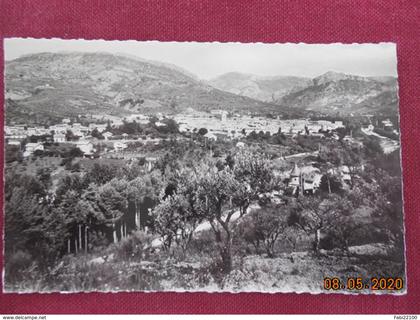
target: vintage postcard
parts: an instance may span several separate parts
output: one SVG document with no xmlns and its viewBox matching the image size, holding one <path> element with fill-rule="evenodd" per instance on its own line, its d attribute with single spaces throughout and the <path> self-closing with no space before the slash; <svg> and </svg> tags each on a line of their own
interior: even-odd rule
<svg viewBox="0 0 420 320">
<path fill-rule="evenodd" d="M 393 43 L 363 44 L 307 44 L 221 43 L 36 39 L 5 39 L 4 210 L 4 292 L 167 291 L 241 292 L 376 293 L 401 294 L 406 292 L 405 261 L 396 47 Z"/>
</svg>

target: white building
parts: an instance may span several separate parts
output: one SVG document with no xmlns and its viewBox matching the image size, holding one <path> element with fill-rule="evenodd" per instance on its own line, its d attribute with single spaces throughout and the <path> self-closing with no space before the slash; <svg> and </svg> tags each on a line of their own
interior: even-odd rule
<svg viewBox="0 0 420 320">
<path fill-rule="evenodd" d="M 80 123 L 74 123 L 72 126 L 71 130 L 75 136 L 82 137 L 83 137 L 89 132 L 89 128 L 81 125 Z"/>
<path fill-rule="evenodd" d="M 55 133 L 53 136 L 53 138 L 54 142 L 58 143 L 62 143 L 66 141 L 66 135 L 62 133 Z"/>
<path fill-rule="evenodd" d="M 190 128 L 185 124 L 179 124 L 179 131 L 181 132 L 185 132 L 190 131 Z"/>
<path fill-rule="evenodd" d="M 392 128 L 393 126 L 392 122 L 388 119 L 384 120 L 383 119 L 382 123 L 385 129 Z"/>
<path fill-rule="evenodd" d="M 68 131 L 66 130 L 70 130 L 70 126 L 67 124 L 57 124 L 49 127 L 50 132 L 51 131 L 54 131 L 54 133 L 64 133 L 64 134 Z"/>
<path fill-rule="evenodd" d="M 93 131 L 95 129 L 99 132 L 101 133 L 106 130 L 107 124 L 102 124 L 90 123 L 88 127 L 88 128 L 89 131 Z"/>
<path fill-rule="evenodd" d="M 43 127 L 37 127 L 36 130 L 36 135 L 48 135 L 50 134 L 50 130 Z"/>
<path fill-rule="evenodd" d="M 80 140 L 75 142 L 74 143 L 78 149 L 79 148 L 84 154 L 85 155 L 92 155 L 95 150 L 94 151 L 93 145 L 90 141 L 84 140 Z"/>
<path fill-rule="evenodd" d="M 218 118 L 222 121 L 226 121 L 228 112 L 224 110 L 211 110 L 210 113 Z"/>
<path fill-rule="evenodd" d="M 351 182 L 351 178 L 350 171 L 349 167 L 347 165 L 343 165 L 339 167 L 339 172 L 340 170 L 341 177 L 344 182 Z"/>
<path fill-rule="evenodd" d="M 158 121 L 156 123 L 155 121 L 155 126 L 159 127 L 163 127 L 167 125 L 166 124 L 162 122 Z"/>
<path fill-rule="evenodd" d="M 290 173 L 288 185 L 290 188 L 291 194 L 297 195 L 298 194 L 311 194 L 316 193 L 320 186 L 322 176 L 319 169 L 312 166 L 306 166 L 299 168 L 296 163 Z"/>
<path fill-rule="evenodd" d="M 39 143 L 27 143 L 25 146 L 25 150 L 23 154 L 24 157 L 27 157 L 31 155 L 36 151 L 39 150 L 43 151 L 44 149 L 44 148 L 43 144 L 38 142 Z"/>
<path fill-rule="evenodd" d="M 339 177 L 340 177 L 341 181 L 346 183 L 350 183 L 352 179 L 351 180 L 350 168 L 346 165 L 342 165 L 336 168 L 333 168 L 327 171 L 331 174 L 333 174 Z"/>
<path fill-rule="evenodd" d="M 110 132 L 105 132 L 102 134 L 105 140 L 110 140 L 108 139 L 114 135 Z"/>
<path fill-rule="evenodd" d="M 145 115 L 141 114 L 132 114 L 128 116 L 127 115 L 126 120 L 130 122 L 136 121 L 137 123 L 146 124 L 149 122 L 149 117 Z"/>
<path fill-rule="evenodd" d="M 114 143 L 114 149 L 116 152 L 121 151 L 127 148 L 127 144 L 125 142 L 117 141 L 115 142 Z"/>
<path fill-rule="evenodd" d="M 10 145 L 20 146 L 21 144 L 22 143 L 18 140 L 8 140 L 7 144 Z"/>
<path fill-rule="evenodd" d="M 19 126 L 5 126 L 4 130 L 5 134 L 5 138 L 16 140 L 21 140 L 25 139 L 28 135 L 23 124 L 22 126 L 18 125 Z"/>
<path fill-rule="evenodd" d="M 203 136 L 209 140 L 216 141 L 217 141 L 217 136 L 214 134 L 210 132 L 208 132 Z"/>
</svg>

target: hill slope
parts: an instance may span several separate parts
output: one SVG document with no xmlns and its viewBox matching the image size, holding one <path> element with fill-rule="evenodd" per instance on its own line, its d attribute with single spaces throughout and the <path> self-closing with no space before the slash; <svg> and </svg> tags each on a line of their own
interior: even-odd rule
<svg viewBox="0 0 420 320">
<path fill-rule="evenodd" d="M 211 85 L 222 90 L 264 101 L 268 101 L 286 108 L 303 111 L 328 114 L 375 114 L 379 113 L 384 114 L 395 115 L 398 111 L 397 79 L 393 77 L 365 77 L 329 71 L 321 76 L 312 79 L 301 77 L 286 76 L 270 77 L 259 77 L 255 75 L 233 72 L 224 74 L 210 81 Z"/>
<path fill-rule="evenodd" d="M 305 88 L 291 93 L 277 100 L 276 103 L 293 108 L 308 110 L 330 114 L 353 114 L 362 113 L 366 114 L 383 113 L 394 114 L 398 112 L 398 108 L 397 83 L 396 78 L 387 77 L 377 78 L 356 76 L 333 72 L 328 72 L 312 80 L 312 84 Z"/>
<path fill-rule="evenodd" d="M 262 101 L 272 102 L 277 100 L 287 94 L 306 87 L 310 85 L 311 79 L 302 77 L 288 76 L 261 77 L 256 75 L 234 72 L 230 72 L 211 80 L 209 83 L 216 88 L 229 92 L 245 96 Z"/>
<path fill-rule="evenodd" d="M 219 90 L 172 66 L 160 63 L 105 53 L 90 53 L 69 52 L 65 53 L 44 53 L 25 56 L 6 63 L 5 73 L 6 87 L 6 119 L 20 121 L 36 118 L 41 121 L 45 118 L 49 118 L 96 113 L 119 115 L 130 113 L 180 112 L 190 107 L 196 110 L 205 111 L 222 108 L 229 111 L 288 112 L 287 108 L 283 110 L 277 106 Z"/>
</svg>

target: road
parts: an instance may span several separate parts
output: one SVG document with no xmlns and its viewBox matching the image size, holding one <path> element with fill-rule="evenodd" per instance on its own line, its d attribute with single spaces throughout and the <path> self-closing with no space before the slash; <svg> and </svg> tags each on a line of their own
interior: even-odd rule
<svg viewBox="0 0 420 320">
<path fill-rule="evenodd" d="M 310 152 L 306 152 L 294 154 L 282 157 L 285 159 L 288 159 L 298 157 L 316 156 L 320 153 L 319 152 L 317 149 L 316 151 Z"/>
<path fill-rule="evenodd" d="M 211 225 L 208 221 L 204 221 L 197 226 L 194 232 L 194 233 L 198 233 L 206 230 L 210 230 L 211 229 Z M 161 238 L 157 238 L 152 241 L 151 246 L 155 248 L 159 247 L 163 244 Z M 230 222 L 236 221 L 240 216 L 239 210 L 235 212 L 234 212 L 230 220 Z M 255 203 L 250 205 L 247 210 L 248 214 L 251 210 L 260 208 L 260 206 L 259 205 Z"/>
<path fill-rule="evenodd" d="M 380 144 L 385 154 L 388 154 L 399 148 L 400 146 L 399 142 L 386 137 L 382 136 L 371 130 L 370 130 L 363 128 L 362 127 L 361 131 L 367 135 L 374 136 L 380 138 Z"/>
</svg>

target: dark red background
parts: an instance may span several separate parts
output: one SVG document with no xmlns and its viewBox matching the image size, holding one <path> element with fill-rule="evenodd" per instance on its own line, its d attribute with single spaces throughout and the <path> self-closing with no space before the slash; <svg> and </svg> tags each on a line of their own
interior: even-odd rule
<svg viewBox="0 0 420 320">
<path fill-rule="evenodd" d="M 333 0 L 243 1 L 225 0 L 139 1 L 127 0 L 117 1 L 95 0 L 90 1 L 48 0 L 0 0 L 1 37 L 11 37 L 109 39 L 121 39 L 176 41 L 304 42 L 310 43 L 353 42 L 379 42 L 388 41 L 397 42 L 403 161 L 408 283 L 408 294 L 404 296 L 355 296 L 331 294 L 312 295 L 308 294 L 276 294 L 132 293 L 104 294 L 99 293 L 79 294 L 0 294 L 0 313 L 31 313 L 35 314 L 56 313 L 391 313 L 395 314 L 420 313 L 420 237 L 420 198 L 418 194 L 420 177 L 420 34 L 420 0 Z M 3 50 L 1 50 L 0 62 L 3 70 Z M 0 94 L 3 100 L 3 83 Z"/>
</svg>

